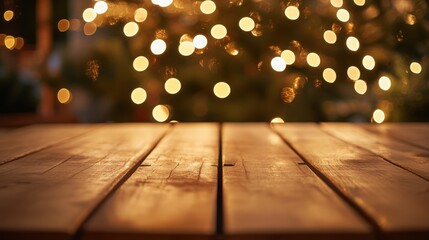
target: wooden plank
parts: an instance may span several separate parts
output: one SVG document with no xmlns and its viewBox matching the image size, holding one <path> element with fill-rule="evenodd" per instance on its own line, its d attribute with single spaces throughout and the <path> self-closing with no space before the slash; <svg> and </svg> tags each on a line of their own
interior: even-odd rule
<svg viewBox="0 0 429 240">
<path fill-rule="evenodd" d="M 321 180 L 317 177 L 301 159 L 266 124 L 225 124 L 222 132 L 224 165 L 223 175 L 225 234 L 233 238 L 268 238 L 272 236 L 302 239 L 361 239 L 370 238 L 370 227 Z"/>
<path fill-rule="evenodd" d="M 0 135 L 0 165 L 1 165 L 32 153 L 66 140 L 67 140 L 89 131 L 92 128 L 88 125 L 57 124 L 59 125 L 36 125 L 20 128 Z"/>
<path fill-rule="evenodd" d="M 429 133 L 429 124 L 425 123 L 384 123 L 379 125 L 363 125 L 367 130 L 375 132 L 379 134 L 387 135 L 402 141 L 407 142 L 413 145 L 429 150 L 429 143 L 428 139 Z"/>
<path fill-rule="evenodd" d="M 322 124 L 322 128 L 337 137 L 349 143 L 366 149 L 380 156 L 396 165 L 406 169 L 429 181 L 429 151 L 423 149 L 397 140 L 385 134 L 375 134 L 364 129 L 362 125 L 342 123 L 329 123 L 325 124 Z"/>
<path fill-rule="evenodd" d="M 359 207 L 366 212 L 367 216 L 373 219 L 386 236 L 393 239 L 403 237 L 407 239 L 429 239 L 429 182 L 415 175 L 389 163 L 373 153 L 344 142 L 324 132 L 315 124 L 281 124 L 274 128 L 313 166 L 330 181 L 346 196 Z"/>
<path fill-rule="evenodd" d="M 176 124 L 170 134 L 164 138 L 156 148 L 145 160 L 141 166 L 102 206 L 84 227 L 84 239 L 131 239 L 158 238 L 210 238 L 215 234 L 217 174 L 217 169 L 219 146 L 219 133 L 218 124 Z"/>
<path fill-rule="evenodd" d="M 85 219 L 103 198 L 125 177 L 128 172 L 139 164 L 142 157 L 150 151 L 167 129 L 167 125 L 149 125 L 127 124 L 123 125 L 104 125 L 87 134 L 44 150 L 35 153 L 4 165 L 0 166 L 0 235 L 3 239 L 21 239 L 26 237 L 30 239 L 45 239 L 49 238 L 68 239 L 75 233 Z"/>
</svg>

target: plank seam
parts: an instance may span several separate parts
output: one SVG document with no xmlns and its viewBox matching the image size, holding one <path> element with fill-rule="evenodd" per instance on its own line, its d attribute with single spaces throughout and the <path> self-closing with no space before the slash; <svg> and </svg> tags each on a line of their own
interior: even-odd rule
<svg viewBox="0 0 429 240">
<path fill-rule="evenodd" d="M 282 136 L 279 131 L 272 128 L 274 132 L 278 135 L 289 148 L 302 159 L 312 172 L 318 177 L 330 188 L 353 210 L 359 216 L 365 221 L 369 224 L 374 234 L 376 239 L 382 240 L 386 239 L 382 232 L 381 228 L 375 220 L 367 213 L 356 203 L 350 198 L 345 195 L 333 182 L 306 159 L 287 139 Z"/>
<path fill-rule="evenodd" d="M 426 181 L 429 181 L 429 179 L 419 174 L 412 171 L 413 170 L 403 166 L 402 166 L 384 157 L 371 150 L 364 147 L 358 145 L 358 144 L 351 142 L 349 142 L 341 138 L 336 136 L 336 135 L 331 133 L 322 126 L 321 125 L 320 129 L 327 134 L 347 144 L 349 144 L 367 152 L 369 152 L 377 156 L 383 160 L 389 163 L 418 177 Z"/>
<path fill-rule="evenodd" d="M 146 153 L 136 157 L 139 159 L 122 177 L 108 189 L 107 188 L 108 193 L 100 199 L 100 201 L 89 212 L 84 218 L 78 228 L 76 232 L 72 234 L 72 238 L 70 239 L 76 240 L 83 239 L 84 227 L 92 217 L 111 196 L 127 181 L 142 164 L 144 161 L 153 151 L 159 144 L 164 137 L 169 133 L 170 133 L 174 126 L 174 123 L 169 125 L 169 126 L 154 143 L 147 151 Z"/>
<path fill-rule="evenodd" d="M 224 217 L 223 198 L 223 160 L 222 139 L 222 134 L 223 124 L 219 122 L 218 143 L 219 150 L 218 153 L 218 172 L 217 185 L 216 216 L 216 234 L 218 238 L 222 238 L 222 237 L 224 233 Z"/>
</svg>

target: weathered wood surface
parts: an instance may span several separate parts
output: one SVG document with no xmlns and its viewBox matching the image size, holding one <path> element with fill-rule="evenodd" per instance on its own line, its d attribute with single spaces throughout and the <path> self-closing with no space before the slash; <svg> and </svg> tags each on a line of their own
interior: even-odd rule
<svg viewBox="0 0 429 240">
<path fill-rule="evenodd" d="M 84 125 L 69 125 L 65 124 L 63 125 L 35 125 L 5 132 L 0 135 L 0 165 L 40 150 L 60 142 L 67 140 L 91 130 L 91 127 Z"/>
<path fill-rule="evenodd" d="M 337 234 L 343 238 L 349 238 L 364 239 L 370 235 L 370 227 L 343 201 L 323 182 L 319 179 L 299 157 L 267 125 L 255 124 L 225 124 L 222 134 L 224 171 L 223 176 L 224 182 L 223 186 L 225 227 L 225 234 L 240 237 L 253 235 L 264 238 L 274 235 L 286 237 L 292 237 L 296 235 L 326 237 L 334 240 Z"/>
<path fill-rule="evenodd" d="M 216 205 L 217 171 L 219 144 L 219 124 L 182 124 L 174 126 L 172 130 L 145 160 L 135 173 L 119 188 L 95 214 L 84 228 L 84 239 L 110 239 L 145 238 L 159 234 L 160 236 L 175 238 L 182 237 L 187 239 L 191 236 L 209 238 L 215 234 L 216 224 Z"/>
<path fill-rule="evenodd" d="M 405 237 L 409 239 L 419 238 L 424 239 L 429 239 L 429 182 L 407 171 L 388 162 L 371 152 L 347 143 L 324 132 L 316 124 L 286 124 L 277 125 L 275 129 L 321 174 L 331 182 L 348 198 L 366 213 L 384 233 L 389 238 Z"/>
<path fill-rule="evenodd" d="M 342 123 L 328 123 L 322 125 L 322 129 L 343 140 L 350 144 L 358 146 L 368 150 L 394 164 L 404 168 L 429 181 L 429 151 L 396 139 L 384 134 L 377 134 L 377 133 L 365 130 L 364 125 L 354 125 Z M 407 131 L 406 126 L 402 130 Z"/>
<path fill-rule="evenodd" d="M 141 125 L 125 124 L 127 125 L 103 126 L 98 128 L 89 134 L 78 137 L 0 166 L 0 233 L 1 239 L 21 239 L 25 237 L 32 239 L 47 239 L 51 238 L 66 239 L 74 235 L 83 222 L 100 202 L 140 160 L 156 143 L 166 129 L 167 125 Z M 47 129 L 40 127 L 41 132 Z M 38 133 L 34 128 L 34 134 Z"/>
</svg>

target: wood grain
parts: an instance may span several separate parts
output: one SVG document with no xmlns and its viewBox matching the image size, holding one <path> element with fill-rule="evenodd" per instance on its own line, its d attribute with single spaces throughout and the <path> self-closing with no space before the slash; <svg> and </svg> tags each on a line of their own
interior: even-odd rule
<svg viewBox="0 0 429 240">
<path fill-rule="evenodd" d="M 404 236 L 408 239 L 429 239 L 429 182 L 407 171 L 385 161 L 375 154 L 342 141 L 324 132 L 315 124 L 282 124 L 275 128 L 304 158 L 339 189 L 347 197 L 367 213 L 369 217 L 373 219 L 388 238 L 400 238 Z"/>
<path fill-rule="evenodd" d="M 385 134 L 375 134 L 372 132 L 365 130 L 363 125 L 342 123 L 330 123 L 326 124 L 322 124 L 322 128 L 337 137 L 349 143 L 366 149 L 401 167 L 402 167 L 429 181 L 429 151 L 406 143 L 393 138 Z"/>
<path fill-rule="evenodd" d="M 66 239 L 71 237 L 90 213 L 111 190 L 140 160 L 151 149 L 166 130 L 168 125 L 159 125 L 151 124 L 143 125 L 123 124 L 125 125 L 103 126 L 89 133 L 24 157 L 19 160 L 0 166 L 0 235 L 3 239 L 47 239 L 51 238 L 60 239 Z M 45 131 L 50 131 L 48 126 Z"/>
<path fill-rule="evenodd" d="M 176 124 L 169 135 L 164 138 L 138 169 L 102 206 L 84 227 L 84 239 L 123 239 L 168 238 L 175 239 L 180 237 L 185 239 L 194 238 L 210 238 L 215 234 L 216 208 L 217 168 L 219 145 L 219 132 L 217 124 Z"/>
<path fill-rule="evenodd" d="M 284 237 L 296 239 L 335 239 L 336 237 L 346 239 L 364 239 L 370 237 L 370 227 L 322 181 L 318 178 L 298 156 L 265 124 L 225 124 L 222 132 L 223 156 L 224 167 L 223 175 L 225 234 L 233 238 L 261 238 Z"/>
<path fill-rule="evenodd" d="M 36 125 L 20 128 L 3 133 L 0 136 L 0 165 L 4 164 L 29 154 L 69 139 L 89 131 L 92 127 L 86 125 L 57 124 L 59 125 Z"/>
</svg>

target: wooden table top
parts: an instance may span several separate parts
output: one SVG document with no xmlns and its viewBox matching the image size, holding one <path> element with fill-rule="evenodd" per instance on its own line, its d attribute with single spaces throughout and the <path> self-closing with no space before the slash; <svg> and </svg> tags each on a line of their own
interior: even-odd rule
<svg viewBox="0 0 429 240">
<path fill-rule="evenodd" d="M 380 125 L 337 123 L 291 123 L 270 125 L 261 123 L 193 123 L 163 124 L 138 123 L 132 124 L 68 125 L 37 125 L 0 132 L 0 239 L 265 239 L 429 239 L 429 124 L 384 124 Z"/>
</svg>

